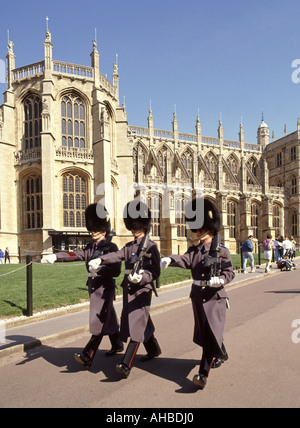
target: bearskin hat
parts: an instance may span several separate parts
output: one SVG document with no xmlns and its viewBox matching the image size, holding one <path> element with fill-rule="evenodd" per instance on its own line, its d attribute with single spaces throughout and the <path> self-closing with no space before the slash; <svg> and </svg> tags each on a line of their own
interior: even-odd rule
<svg viewBox="0 0 300 428">
<path fill-rule="evenodd" d="M 109 215 L 106 209 L 102 204 L 99 203 L 89 204 L 85 211 L 86 227 L 88 231 L 100 232 L 105 231 L 110 234 L 111 228 L 111 224 L 110 220 Z"/>
<path fill-rule="evenodd" d="M 127 203 L 124 209 L 124 221 L 125 225 L 128 230 L 135 230 L 144 229 L 149 230 L 151 225 L 151 212 L 146 204 L 138 200 L 134 199 L 132 202 Z"/>
<path fill-rule="evenodd" d="M 215 232 L 219 232 L 221 228 L 221 220 L 219 212 L 216 206 L 209 200 L 205 198 L 196 198 L 186 204 L 185 209 L 186 222 L 187 228 L 191 230 L 194 233 L 196 233 L 198 229 L 202 228 L 209 231 L 214 230 Z"/>
</svg>

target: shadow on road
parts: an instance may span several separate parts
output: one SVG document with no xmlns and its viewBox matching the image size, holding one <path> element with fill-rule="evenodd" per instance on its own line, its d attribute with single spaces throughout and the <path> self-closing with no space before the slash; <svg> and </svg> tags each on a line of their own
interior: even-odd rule
<svg viewBox="0 0 300 428">
<path fill-rule="evenodd" d="M 275 290 L 265 291 L 265 293 L 284 294 L 299 294 L 300 292 L 300 290 L 298 289 L 295 290 Z"/>
<path fill-rule="evenodd" d="M 199 364 L 199 360 L 168 358 L 160 357 L 150 361 L 141 363 L 139 360 L 140 356 L 137 355 L 130 376 L 134 375 L 134 370 L 142 370 L 149 373 L 151 375 L 156 376 L 177 384 L 180 388 L 174 391 L 177 393 L 194 393 L 198 391 L 198 387 L 194 385 L 192 381 L 187 378 L 191 371 Z M 101 382 L 105 383 L 118 381 L 122 378 L 114 370 L 114 366 L 113 366 L 105 373 L 107 378 Z M 194 374 L 198 373 L 196 369 Z M 112 369 L 114 373 L 111 372 Z"/>
<path fill-rule="evenodd" d="M 178 384 L 180 388 L 174 391 L 177 393 L 182 393 L 186 394 L 198 392 L 199 388 L 187 377 L 189 376 L 193 378 L 194 374 L 198 373 L 199 364 L 199 360 L 189 359 L 179 359 L 173 358 L 161 357 L 151 361 L 143 363 L 139 362 L 135 365 L 140 369 L 146 371 L 151 374 L 162 378 Z M 195 371 L 192 375 L 190 372 L 195 369 Z"/>
<path fill-rule="evenodd" d="M 87 369 L 74 360 L 74 354 L 82 352 L 82 348 L 56 348 L 48 346 L 40 346 L 42 347 L 28 351 L 23 361 L 16 364 L 23 365 L 37 359 L 42 358 L 50 364 L 60 368 L 65 368 L 60 373 L 70 374 L 89 370 L 90 373 L 97 374 L 101 372 L 107 377 L 99 382 L 108 383 L 118 382 L 125 379 L 115 371 L 115 365 L 122 361 L 122 354 L 116 355 L 112 357 L 105 357 L 106 350 L 99 350 L 91 367 Z M 161 357 L 155 359 L 144 363 L 140 362 L 141 355 L 137 355 L 135 359 L 131 374 L 128 380 L 130 381 L 134 375 L 134 371 L 141 370 L 153 375 L 177 384 L 180 387 L 174 391 L 177 393 L 190 394 L 199 391 L 198 387 L 193 384 L 192 378 L 198 371 L 199 360 L 189 359 L 181 359 Z M 193 374 L 190 372 L 195 369 Z"/>
</svg>

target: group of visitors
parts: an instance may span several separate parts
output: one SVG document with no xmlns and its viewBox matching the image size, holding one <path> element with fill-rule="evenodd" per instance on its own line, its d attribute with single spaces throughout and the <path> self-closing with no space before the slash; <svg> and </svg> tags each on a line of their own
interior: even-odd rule
<svg viewBox="0 0 300 428">
<path fill-rule="evenodd" d="M 10 263 L 10 255 L 8 247 L 7 246 L 4 253 L 0 247 L 0 264 L 4 264 L 4 263 L 6 264 L 7 262 Z"/>
<path fill-rule="evenodd" d="M 284 260 L 288 260 L 288 265 L 295 268 L 295 265 L 291 262 L 295 256 L 296 252 L 296 242 L 293 236 L 289 237 L 287 236 L 284 238 L 279 234 L 274 241 L 269 233 L 266 238 L 262 244 L 264 253 L 264 257 L 266 261 L 265 273 L 269 272 L 270 270 L 272 259 L 273 254 L 273 250 L 275 250 L 275 254 L 277 266 L 281 269 L 283 268 L 280 266 L 286 266 L 286 263 L 280 263 Z M 243 257 L 243 264 L 242 269 L 243 273 L 247 273 L 246 267 L 248 258 L 250 259 L 251 272 L 255 272 L 253 250 L 253 235 L 250 235 L 247 240 L 243 243 L 242 247 Z"/>
<path fill-rule="evenodd" d="M 285 239 L 279 235 L 274 242 L 276 260 L 278 268 L 282 271 L 283 270 L 290 271 L 295 269 L 296 267 L 295 263 L 293 263 L 293 259 L 295 258 L 296 254 L 296 242 L 293 236 L 289 237 L 285 237 Z"/>
<path fill-rule="evenodd" d="M 292 261 L 295 257 L 296 251 L 296 242 L 293 236 L 283 238 L 282 236 L 278 235 L 274 241 L 275 251 L 276 262 L 279 263 L 280 260 L 284 258 L 290 258 Z"/>
</svg>

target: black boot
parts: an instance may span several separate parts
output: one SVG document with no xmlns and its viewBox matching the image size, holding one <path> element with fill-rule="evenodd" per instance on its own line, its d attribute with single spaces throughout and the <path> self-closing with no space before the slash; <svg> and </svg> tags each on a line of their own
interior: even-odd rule
<svg viewBox="0 0 300 428">
<path fill-rule="evenodd" d="M 128 345 L 124 356 L 121 364 L 117 364 L 115 368 L 117 372 L 121 374 L 125 377 L 127 378 L 129 376 L 131 369 L 132 363 L 137 352 L 139 347 L 140 342 L 136 342 L 132 340 L 131 339 Z"/>
<path fill-rule="evenodd" d="M 223 355 L 216 357 L 213 362 L 211 368 L 219 368 L 224 362 L 228 360 L 228 358 L 229 358 L 225 347 L 223 343 L 222 345 L 222 349 Z"/>
<path fill-rule="evenodd" d="M 122 362 L 121 364 L 117 364 L 115 368 L 117 372 L 124 376 L 126 379 L 129 376 L 131 369 L 124 364 Z"/>
<path fill-rule="evenodd" d="M 119 336 L 119 332 L 118 332 L 113 335 L 110 335 L 109 338 L 112 346 L 110 350 L 106 352 L 105 356 L 112 356 L 123 351 L 124 350 L 124 346 L 122 341 L 120 340 Z"/>
<path fill-rule="evenodd" d="M 226 361 L 228 360 L 228 357 L 229 359 L 227 352 L 224 356 L 218 357 L 215 358 L 211 368 L 213 369 L 218 368 Z"/>
<path fill-rule="evenodd" d="M 74 355 L 74 359 L 81 364 L 88 368 L 90 367 L 97 351 L 100 344 L 104 335 L 101 334 L 97 336 L 93 335 L 83 350 L 80 354 L 76 353 Z"/>
<path fill-rule="evenodd" d="M 202 391 L 204 389 L 207 383 L 207 376 L 203 374 L 197 374 L 199 375 L 195 375 L 193 379 L 193 383 L 199 387 Z"/>
<path fill-rule="evenodd" d="M 153 334 L 150 339 L 146 342 L 144 344 L 147 354 L 146 355 L 141 357 L 141 361 L 143 362 L 151 360 L 156 357 L 158 357 L 161 353 L 161 349 L 156 338 L 155 338 Z"/>
</svg>

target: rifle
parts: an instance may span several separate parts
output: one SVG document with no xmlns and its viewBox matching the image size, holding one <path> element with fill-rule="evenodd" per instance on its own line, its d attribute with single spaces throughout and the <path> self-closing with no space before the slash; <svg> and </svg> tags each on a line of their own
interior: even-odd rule
<svg viewBox="0 0 300 428">
<path fill-rule="evenodd" d="M 94 251 L 93 255 L 89 261 L 97 258 L 101 258 L 101 257 L 110 247 L 110 245 L 114 236 L 116 236 L 116 234 L 114 230 L 112 230 L 107 236 L 106 240 L 103 246 L 102 245 L 100 250 L 98 250 Z M 94 273 L 93 275 L 92 273 L 92 277 L 96 277 L 98 273 Z"/>
<path fill-rule="evenodd" d="M 214 277 L 219 276 L 219 271 L 220 269 L 232 266 L 232 264 L 230 261 L 221 263 L 219 262 L 220 257 L 224 258 L 228 258 L 228 254 L 222 254 L 221 251 L 221 237 L 219 233 L 216 233 L 213 238 L 209 254 L 204 260 L 204 266 L 206 267 L 210 267 L 210 278 Z"/>
<path fill-rule="evenodd" d="M 146 257 L 150 259 L 151 258 L 151 254 L 147 253 L 147 249 L 150 237 L 149 231 L 147 231 L 142 239 L 138 249 L 137 254 L 132 254 L 131 258 L 130 258 L 129 262 L 132 267 L 131 275 L 132 274 L 133 275 L 137 273 L 142 269 L 143 265 L 144 258 Z M 151 284 L 151 286 L 157 298 L 158 296 L 155 286 L 153 281 Z M 132 294 L 136 291 L 134 285 L 138 285 L 136 284 L 131 284 L 129 288 L 131 288 Z"/>
<path fill-rule="evenodd" d="M 218 271 L 220 266 L 219 259 L 220 251 L 221 237 L 219 233 L 216 233 L 213 238 L 212 245 L 211 244 L 210 254 L 212 258 L 211 273 L 211 277 L 215 277 L 218 276 Z"/>
<path fill-rule="evenodd" d="M 219 259 L 220 257 L 224 258 L 228 258 L 229 257 L 225 254 L 221 254 L 221 246 L 220 248 L 221 241 L 221 237 L 219 233 L 216 233 L 213 238 L 209 255 L 205 260 L 204 262 L 204 266 L 209 267 L 211 268 L 210 277 L 210 278 L 214 277 L 219 276 L 219 270 L 223 268 L 229 267 L 233 266 L 232 265 L 231 261 L 227 262 L 220 263 Z M 230 309 L 229 301 L 227 297 L 226 301 L 226 305 L 227 309 Z"/>
</svg>

